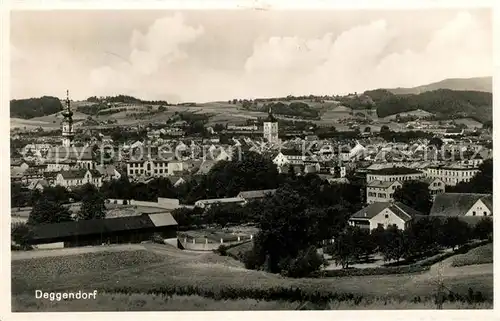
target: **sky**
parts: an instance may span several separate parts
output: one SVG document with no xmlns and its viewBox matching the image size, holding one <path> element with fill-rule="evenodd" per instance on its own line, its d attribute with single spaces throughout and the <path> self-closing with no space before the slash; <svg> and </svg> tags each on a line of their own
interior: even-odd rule
<svg viewBox="0 0 500 321">
<path fill-rule="evenodd" d="M 124 94 L 144 99 L 165 100 L 172 102 L 200 102 L 293 95 L 325 95 L 344 94 L 378 88 L 412 87 L 446 79 L 491 76 L 493 71 L 492 42 L 492 18 L 490 9 L 421 9 L 415 10 L 325 10 L 319 11 L 251 10 L 173 11 L 110 11 L 12 11 L 11 16 L 11 97 L 17 99 L 48 95 L 62 98 L 68 88 L 72 98 L 78 100 L 93 96 Z"/>
</svg>

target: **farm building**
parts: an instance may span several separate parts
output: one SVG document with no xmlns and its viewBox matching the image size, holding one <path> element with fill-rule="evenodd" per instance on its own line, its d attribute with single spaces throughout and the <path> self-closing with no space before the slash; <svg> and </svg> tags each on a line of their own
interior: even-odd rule
<svg viewBox="0 0 500 321">
<path fill-rule="evenodd" d="M 493 200 L 491 194 L 463 193 L 445 193 L 437 195 L 430 212 L 430 215 L 434 216 L 455 217 L 491 216 L 493 215 Z"/>
<path fill-rule="evenodd" d="M 410 224 L 413 219 L 422 215 L 423 214 L 399 202 L 376 202 L 362 209 L 351 216 L 349 220 L 349 225 L 372 230 L 378 227 L 386 228 L 393 225 L 397 226 L 399 229 L 404 230 Z"/>
<path fill-rule="evenodd" d="M 177 223 L 169 212 L 147 213 L 139 216 L 118 217 L 107 219 L 84 220 L 41 225 L 34 227 L 31 244 L 36 245 L 43 245 L 60 243 L 65 247 L 73 247 L 95 245 L 100 245 L 104 243 L 138 243 L 152 239 L 153 235 L 157 234 L 166 240 L 176 239 Z"/>
</svg>

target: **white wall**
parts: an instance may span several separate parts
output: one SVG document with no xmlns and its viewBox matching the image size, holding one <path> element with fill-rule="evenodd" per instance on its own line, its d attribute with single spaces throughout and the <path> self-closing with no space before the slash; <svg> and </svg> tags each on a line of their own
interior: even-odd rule
<svg viewBox="0 0 500 321">
<path fill-rule="evenodd" d="M 375 229 L 377 228 L 378 224 L 383 224 L 384 228 L 386 228 L 394 223 L 399 229 L 404 230 L 405 228 L 405 222 L 390 210 L 389 209 L 385 209 L 378 214 L 370 220 L 370 230 Z M 387 214 L 387 219 L 386 217 Z"/>
<path fill-rule="evenodd" d="M 480 198 L 469 210 L 465 215 L 465 216 L 485 216 L 484 213 L 485 212 L 486 212 L 486 216 L 488 216 L 492 215 L 492 213 L 488 208 L 482 201 Z M 475 211 L 475 215 L 474 214 Z"/>
</svg>

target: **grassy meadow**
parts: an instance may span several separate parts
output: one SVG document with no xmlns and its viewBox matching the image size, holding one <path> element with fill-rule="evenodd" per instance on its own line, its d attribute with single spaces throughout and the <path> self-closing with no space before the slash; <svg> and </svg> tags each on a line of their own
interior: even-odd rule
<svg viewBox="0 0 500 321">
<path fill-rule="evenodd" d="M 380 309 L 405 308 L 412 304 L 419 308 L 426 304 L 431 308 L 432 297 L 437 288 L 437 276 L 430 272 L 417 274 L 293 279 L 260 271 L 246 270 L 241 263 L 229 257 L 218 256 L 214 253 L 199 253 L 184 251 L 157 244 L 144 244 L 144 250 L 87 253 L 67 256 L 46 257 L 12 261 L 12 276 L 13 310 L 19 311 L 53 309 L 57 311 L 73 311 L 102 309 L 106 310 L 149 309 L 172 310 L 196 310 L 195 305 L 201 310 L 233 309 L 296 309 L 292 302 L 322 302 L 320 306 L 308 306 L 312 309 L 348 309 L 350 304 L 360 309 L 362 301 L 370 310 L 376 306 Z M 493 292 L 493 274 L 491 265 L 476 271 L 453 268 L 440 276 L 447 288 L 460 295 L 466 295 L 469 288 L 481 293 L 486 302 L 492 302 Z M 25 299 L 33 296 L 36 289 L 47 291 L 98 291 L 101 304 L 65 301 L 51 303 Z M 184 304 L 186 296 L 198 297 L 189 304 Z M 465 307 L 464 303 L 448 302 Z M 134 298 L 139 298 L 140 304 L 135 304 Z"/>
</svg>

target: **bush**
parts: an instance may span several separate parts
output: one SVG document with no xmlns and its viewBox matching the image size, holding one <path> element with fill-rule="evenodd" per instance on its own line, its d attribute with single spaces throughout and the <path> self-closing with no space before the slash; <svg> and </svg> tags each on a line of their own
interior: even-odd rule
<svg viewBox="0 0 500 321">
<path fill-rule="evenodd" d="M 127 200 L 123 200 L 123 205 L 127 205 L 128 203 L 128 201 Z"/>
<path fill-rule="evenodd" d="M 221 245 L 215 250 L 214 251 L 214 252 L 222 256 L 226 256 L 228 255 L 227 250 L 227 246 L 223 245 Z"/>
<path fill-rule="evenodd" d="M 325 277 L 337 277 L 356 276 L 379 275 L 401 274 L 416 273 L 423 272 L 429 270 L 430 266 L 412 265 L 407 266 L 389 267 L 367 268 L 359 269 L 353 268 L 349 269 L 329 270 L 318 273 L 314 276 Z"/>
<path fill-rule="evenodd" d="M 283 260 L 280 265 L 282 275 L 285 276 L 297 278 L 300 277 L 305 277 L 318 270 L 327 263 L 322 256 L 317 253 L 317 249 L 313 246 L 305 250 L 299 252 L 296 258 L 288 258 Z"/>
<path fill-rule="evenodd" d="M 16 250 L 28 250 L 32 249 L 30 242 L 33 235 L 33 231 L 30 225 L 22 222 L 14 223 L 11 228 L 11 240 L 15 243 L 14 248 Z"/>
</svg>

